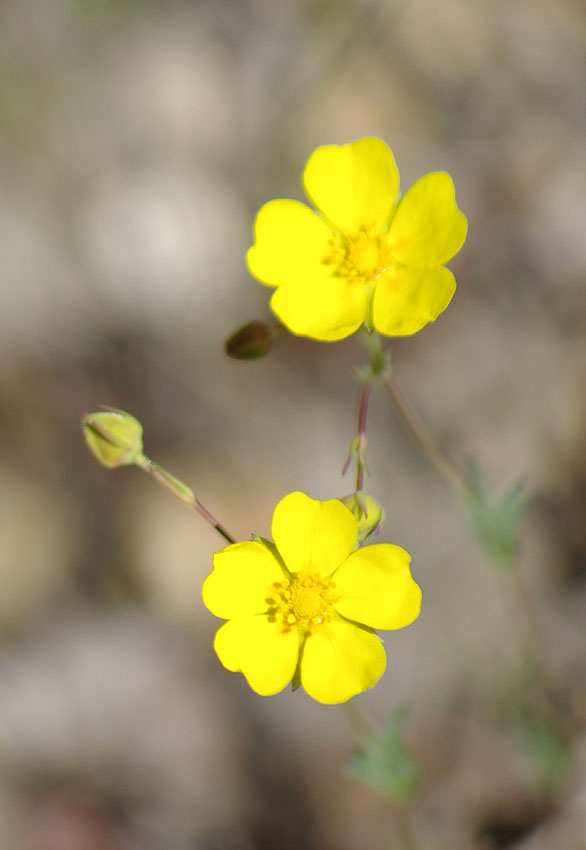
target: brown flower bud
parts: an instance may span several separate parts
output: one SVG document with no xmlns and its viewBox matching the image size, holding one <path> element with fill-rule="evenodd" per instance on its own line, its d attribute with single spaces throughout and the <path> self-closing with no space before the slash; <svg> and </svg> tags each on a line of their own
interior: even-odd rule
<svg viewBox="0 0 586 850">
<path fill-rule="evenodd" d="M 225 351 L 231 358 L 244 360 L 257 359 L 266 356 L 269 352 L 275 337 L 275 328 L 261 321 L 255 320 L 244 325 L 231 335 L 225 343 Z"/>
</svg>

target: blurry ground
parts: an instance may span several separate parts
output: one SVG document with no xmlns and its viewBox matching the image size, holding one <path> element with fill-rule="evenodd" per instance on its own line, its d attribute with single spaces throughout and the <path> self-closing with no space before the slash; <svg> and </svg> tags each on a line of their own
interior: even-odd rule
<svg viewBox="0 0 586 850">
<path fill-rule="evenodd" d="M 263 700 L 218 665 L 210 644 L 217 623 L 200 603 L 200 588 L 219 538 L 136 470 L 105 471 L 89 456 L 80 437 L 79 416 L 103 402 L 133 411 L 146 425 L 146 452 L 193 484 L 199 497 L 239 538 L 268 533 L 273 506 L 282 495 L 298 488 L 323 499 L 352 489 L 339 475 L 355 425 L 356 388 L 350 370 L 364 358 L 356 340 L 329 346 L 286 338 L 265 361 L 246 364 L 226 360 L 221 343 L 239 323 L 267 315 L 267 291 L 250 279 L 243 262 L 255 210 L 270 197 L 302 197 L 299 174 L 314 146 L 376 134 L 393 146 L 405 189 L 424 172 L 447 169 L 470 223 L 467 246 L 452 264 L 460 286 L 452 305 L 434 326 L 393 345 L 395 373 L 443 445 L 460 458 L 477 458 L 499 491 L 522 476 L 537 498 L 525 528 L 521 568 L 540 618 L 541 641 L 560 693 L 576 719 L 586 716 L 586 7 L 578 0 L 413 0 L 296 0 L 165 0 L 1 0 L 0 5 L 0 542 L 0 847 L 13 850 L 403 850 L 395 808 L 342 773 L 353 746 L 345 710 L 313 704 L 301 691 Z M 424 611 L 413 627 L 387 637 L 389 668 L 379 687 L 356 702 L 381 721 L 400 703 L 412 706 L 407 733 L 426 780 L 413 806 L 413 829 L 422 850 L 584 850 L 586 846 L 586 739 L 579 721 L 567 739 L 569 758 L 558 782 L 546 784 L 534 742 L 547 746 L 547 729 L 523 746 L 524 661 L 518 645 L 522 628 L 508 576 L 494 569 L 466 522 L 463 509 L 414 451 L 381 396 L 370 413 L 369 489 L 386 504 L 389 520 L 382 537 L 407 547 L 424 594 Z"/>
</svg>

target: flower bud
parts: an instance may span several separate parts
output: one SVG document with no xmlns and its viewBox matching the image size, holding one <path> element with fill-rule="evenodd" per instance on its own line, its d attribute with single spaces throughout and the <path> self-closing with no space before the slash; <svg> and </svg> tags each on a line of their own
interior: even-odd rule
<svg viewBox="0 0 586 850">
<path fill-rule="evenodd" d="M 340 501 L 353 513 L 357 520 L 358 524 L 358 541 L 359 545 L 368 543 L 375 535 L 379 533 L 386 519 L 386 513 L 382 505 L 365 491 L 361 490 L 344 497 Z"/>
<path fill-rule="evenodd" d="M 84 415 L 82 419 L 84 436 L 87 444 L 93 454 L 102 465 L 108 468 L 115 468 L 122 465 L 132 465 L 142 456 L 143 448 L 142 437 L 143 429 L 141 423 L 131 415 L 123 411 L 111 408 L 98 412 Z"/>
<path fill-rule="evenodd" d="M 275 336 L 275 329 L 264 322 L 254 320 L 244 325 L 231 335 L 225 343 L 225 351 L 231 358 L 244 360 L 261 358 L 268 354 Z"/>
</svg>

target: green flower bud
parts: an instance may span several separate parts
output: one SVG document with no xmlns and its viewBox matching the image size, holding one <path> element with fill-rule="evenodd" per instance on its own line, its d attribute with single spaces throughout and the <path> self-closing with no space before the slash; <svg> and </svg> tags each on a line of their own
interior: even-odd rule
<svg viewBox="0 0 586 850">
<path fill-rule="evenodd" d="M 82 419 L 84 436 L 87 444 L 93 454 L 102 465 L 108 468 L 115 468 L 122 465 L 132 465 L 141 459 L 143 455 L 143 446 L 142 439 L 143 429 L 141 423 L 129 413 L 111 408 L 98 412 L 84 415 Z"/>
<path fill-rule="evenodd" d="M 244 325 L 231 335 L 225 343 L 225 351 L 231 358 L 244 360 L 261 358 L 268 354 L 276 335 L 276 329 L 263 322 L 254 320 Z"/>
<path fill-rule="evenodd" d="M 375 535 L 379 533 L 386 519 L 386 513 L 382 505 L 365 491 L 361 490 L 344 497 L 340 500 L 354 515 L 358 522 L 358 543 L 361 545 L 368 543 Z"/>
</svg>

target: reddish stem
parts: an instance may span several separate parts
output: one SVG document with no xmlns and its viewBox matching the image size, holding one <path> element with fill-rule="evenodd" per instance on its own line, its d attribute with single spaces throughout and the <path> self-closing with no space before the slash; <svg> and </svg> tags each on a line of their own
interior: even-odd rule
<svg viewBox="0 0 586 850">
<path fill-rule="evenodd" d="M 364 483 L 364 476 L 366 468 L 364 457 L 367 441 L 367 434 L 366 432 L 368 408 L 374 382 L 370 380 L 365 382 L 362 388 L 359 402 L 358 425 L 356 443 L 356 462 L 357 466 L 356 475 L 356 491 L 362 490 Z"/>
</svg>

